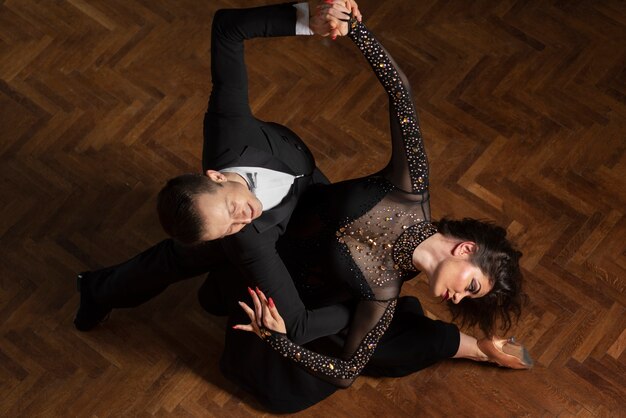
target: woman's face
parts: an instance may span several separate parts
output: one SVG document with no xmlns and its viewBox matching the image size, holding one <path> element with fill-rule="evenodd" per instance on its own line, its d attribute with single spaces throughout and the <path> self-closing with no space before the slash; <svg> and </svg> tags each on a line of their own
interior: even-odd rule
<svg viewBox="0 0 626 418">
<path fill-rule="evenodd" d="M 440 262 L 435 271 L 433 277 L 429 277 L 429 283 L 432 294 L 436 297 L 441 297 L 443 301 L 450 299 L 454 304 L 458 303 L 465 297 L 478 298 L 486 295 L 493 287 L 488 278 L 481 269 L 469 261 L 470 254 L 467 253 L 463 254 L 454 254 Z"/>
</svg>

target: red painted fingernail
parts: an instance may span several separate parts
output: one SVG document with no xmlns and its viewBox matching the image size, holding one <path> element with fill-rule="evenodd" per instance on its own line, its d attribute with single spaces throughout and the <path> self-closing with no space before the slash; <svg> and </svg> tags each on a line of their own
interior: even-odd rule
<svg viewBox="0 0 626 418">
<path fill-rule="evenodd" d="M 327 4 L 333 4 L 333 0 L 325 0 L 323 1 Z"/>
<path fill-rule="evenodd" d="M 268 301 L 270 308 L 274 308 L 275 306 L 272 298 L 270 297 L 268 300 Z"/>
<path fill-rule="evenodd" d="M 260 289 L 257 287 L 259 286 L 255 287 L 257 293 L 261 293 Z"/>
<path fill-rule="evenodd" d="M 338 35 L 332 35 L 331 39 L 334 41 L 335 39 L 336 41 L 337 36 Z"/>
<path fill-rule="evenodd" d="M 251 292 L 251 294 L 255 292 L 249 287 L 247 287 L 247 288 L 250 294 Z"/>
</svg>

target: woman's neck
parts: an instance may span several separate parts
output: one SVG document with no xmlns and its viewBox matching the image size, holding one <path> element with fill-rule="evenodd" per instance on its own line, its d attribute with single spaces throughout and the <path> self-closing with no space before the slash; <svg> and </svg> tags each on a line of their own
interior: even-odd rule
<svg viewBox="0 0 626 418">
<path fill-rule="evenodd" d="M 446 237 L 440 233 L 436 233 L 425 240 L 416 247 L 412 256 L 412 262 L 415 267 L 426 274 L 427 276 L 432 277 L 435 271 L 441 262 L 452 254 L 454 248 L 458 243 L 457 239 Z"/>
</svg>

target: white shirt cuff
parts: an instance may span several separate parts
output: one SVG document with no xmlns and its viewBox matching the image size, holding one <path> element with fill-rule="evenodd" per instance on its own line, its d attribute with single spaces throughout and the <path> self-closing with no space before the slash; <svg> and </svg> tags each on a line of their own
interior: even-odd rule
<svg viewBox="0 0 626 418">
<path fill-rule="evenodd" d="M 314 33 L 309 27 L 309 6 L 307 2 L 299 3 L 293 5 L 297 11 L 297 18 L 296 27 L 295 31 L 296 35 L 314 35 Z"/>
</svg>

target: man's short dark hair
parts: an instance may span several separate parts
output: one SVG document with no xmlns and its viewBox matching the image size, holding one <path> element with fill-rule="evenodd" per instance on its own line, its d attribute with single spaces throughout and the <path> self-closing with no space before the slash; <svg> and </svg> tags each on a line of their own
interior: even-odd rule
<svg viewBox="0 0 626 418">
<path fill-rule="evenodd" d="M 171 178 L 158 194 L 157 203 L 157 210 L 160 222 L 163 228 L 168 235 L 184 244 L 190 245 L 200 242 L 205 230 L 205 226 L 195 204 L 195 200 L 197 196 L 205 193 L 212 194 L 216 192 L 219 187 L 224 187 L 219 183 L 215 182 L 203 174 L 190 173 Z"/>
</svg>

